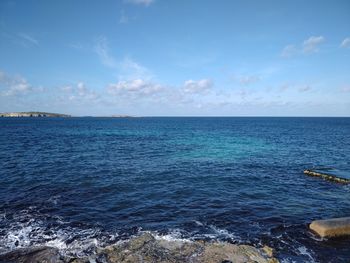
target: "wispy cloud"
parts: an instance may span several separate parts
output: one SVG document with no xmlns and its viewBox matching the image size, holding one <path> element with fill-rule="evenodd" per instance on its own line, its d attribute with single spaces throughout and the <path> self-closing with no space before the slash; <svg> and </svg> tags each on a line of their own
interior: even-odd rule
<svg viewBox="0 0 350 263">
<path fill-rule="evenodd" d="M 99 100 L 101 95 L 97 93 L 93 90 L 88 88 L 84 82 L 79 82 L 75 85 L 70 85 L 61 87 L 60 90 L 64 93 L 62 94 L 57 94 L 60 101 L 61 102 L 72 102 L 81 104 L 86 103 L 95 103 Z"/>
<path fill-rule="evenodd" d="M 149 80 L 139 78 L 137 79 L 118 81 L 117 83 L 111 84 L 107 87 L 107 93 L 117 99 L 122 99 L 123 104 L 129 101 L 137 102 L 135 101 L 151 101 L 155 103 L 164 103 L 168 105 L 172 105 L 178 107 L 182 105 L 189 104 L 200 103 L 202 98 L 203 98 L 209 94 L 213 86 L 213 81 L 209 79 L 193 80 L 188 80 L 184 82 L 184 84 L 179 87 L 169 86 Z"/>
<path fill-rule="evenodd" d="M 191 80 L 189 80 L 185 81 L 183 88 L 183 90 L 185 93 L 194 94 L 200 94 L 208 91 L 213 87 L 213 83 L 212 80 L 208 79 L 202 79 L 197 81 Z"/>
<path fill-rule="evenodd" d="M 17 36 L 26 42 L 30 44 L 37 45 L 39 45 L 39 41 L 32 36 L 28 34 L 24 33 L 18 33 Z"/>
<path fill-rule="evenodd" d="M 303 52 L 306 53 L 314 53 L 319 51 L 319 45 L 325 41 L 325 38 L 322 36 L 311 36 L 311 37 L 304 41 L 303 44 Z"/>
<path fill-rule="evenodd" d="M 121 80 L 140 79 L 145 79 L 149 80 L 153 78 L 154 77 L 150 70 L 145 67 L 138 62 L 128 57 L 126 57 L 118 63 L 117 64 L 117 68 L 119 72 L 119 77 Z"/>
<path fill-rule="evenodd" d="M 0 37 L 3 37 L 10 41 L 14 44 L 19 45 L 26 48 L 36 46 L 40 45 L 39 44 L 39 40 L 27 33 L 21 32 L 13 32 L 9 30 L 8 31 L 5 27 L 0 25 Z"/>
<path fill-rule="evenodd" d="M 295 45 L 288 45 L 284 47 L 281 53 L 281 56 L 285 58 L 287 58 L 293 56 L 298 53 L 298 51 Z"/>
<path fill-rule="evenodd" d="M 4 72 L 0 71 L 0 95 L 5 96 L 12 96 L 21 94 L 25 94 L 31 90 L 31 86 L 27 81 L 27 80 L 20 76 L 13 76 L 9 75 Z"/>
<path fill-rule="evenodd" d="M 155 2 L 154 0 L 123 0 L 127 3 L 139 5 L 148 6 Z"/>
<path fill-rule="evenodd" d="M 95 45 L 94 50 L 98 56 L 102 64 L 108 67 L 114 68 L 115 66 L 116 68 L 116 62 L 112 55 L 111 56 L 107 38 L 103 36 L 101 36 L 96 40 L 96 44 Z"/>
<path fill-rule="evenodd" d="M 94 51 L 98 56 L 102 64 L 107 67 L 112 68 L 116 71 L 120 80 L 127 80 L 140 78 L 144 79 L 148 79 L 154 78 L 152 74 L 147 68 L 143 66 L 138 62 L 129 57 L 125 57 L 118 60 L 111 53 L 107 37 L 102 36 L 97 39 L 94 47 Z"/>
<path fill-rule="evenodd" d="M 304 42 L 300 45 L 290 44 L 284 47 L 281 53 L 281 57 L 287 58 L 300 54 L 309 54 L 318 52 L 320 50 L 320 46 L 324 41 L 325 43 L 325 37 L 321 36 L 312 36 L 307 39 L 303 41 Z"/>
<path fill-rule="evenodd" d="M 348 37 L 344 39 L 341 44 L 340 47 L 345 48 L 350 48 L 350 37 Z"/>
<path fill-rule="evenodd" d="M 107 89 L 108 93 L 113 95 L 130 96 L 134 96 L 138 97 L 143 96 L 151 96 L 161 92 L 165 89 L 162 85 L 145 80 L 141 79 L 133 79 L 135 80 L 124 81 L 120 81 L 115 84 L 110 84 Z"/>
</svg>

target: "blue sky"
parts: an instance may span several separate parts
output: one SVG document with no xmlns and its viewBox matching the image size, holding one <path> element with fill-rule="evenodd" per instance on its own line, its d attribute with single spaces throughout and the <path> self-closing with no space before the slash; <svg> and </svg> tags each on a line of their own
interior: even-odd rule
<svg viewBox="0 0 350 263">
<path fill-rule="evenodd" d="M 155 0 L 84 1 L 30 1 L 2 0 L 0 4 L 0 111 L 44 111 L 66 113 L 76 115 L 101 115 L 124 114 L 144 116 L 350 116 L 350 0 L 322 1 L 261 1 Z"/>
</svg>

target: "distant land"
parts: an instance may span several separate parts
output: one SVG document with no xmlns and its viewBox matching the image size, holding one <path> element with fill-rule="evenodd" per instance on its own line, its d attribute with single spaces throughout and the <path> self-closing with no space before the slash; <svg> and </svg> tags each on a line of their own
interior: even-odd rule
<svg viewBox="0 0 350 263">
<path fill-rule="evenodd" d="M 66 114 L 53 113 L 43 112 L 36 112 L 32 111 L 34 112 L 12 112 L 0 113 L 0 117 L 97 117 L 95 116 L 74 116 Z M 124 115 L 112 115 L 110 116 L 97 116 L 99 117 L 103 117 L 122 118 L 132 118 L 136 116 Z"/>
<path fill-rule="evenodd" d="M 9 112 L 7 113 L 0 113 L 0 117 L 71 117 L 71 115 L 54 113 L 42 112 Z"/>
<path fill-rule="evenodd" d="M 113 115 L 110 117 L 117 118 L 132 118 L 136 116 L 124 115 Z"/>
</svg>

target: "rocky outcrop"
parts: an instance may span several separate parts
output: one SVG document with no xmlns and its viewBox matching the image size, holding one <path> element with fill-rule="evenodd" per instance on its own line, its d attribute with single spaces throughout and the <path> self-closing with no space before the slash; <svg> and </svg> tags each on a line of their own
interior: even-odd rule
<svg viewBox="0 0 350 263">
<path fill-rule="evenodd" d="M 339 236 L 350 235 L 350 217 L 346 217 L 342 218 L 337 218 L 322 220 L 316 220 L 311 223 L 309 227 L 312 231 L 316 232 L 319 236 L 324 237 L 332 237 Z"/>
<path fill-rule="evenodd" d="M 330 174 L 332 173 L 328 172 L 327 173 L 328 169 L 323 172 L 324 171 L 315 170 L 311 170 L 307 169 L 309 170 L 304 170 L 304 174 L 310 175 L 311 176 L 320 177 L 326 180 L 332 181 L 334 182 L 346 184 L 350 183 L 350 179 L 346 178 L 343 178 L 345 177 L 334 174 Z"/>
<path fill-rule="evenodd" d="M 71 117 L 70 115 L 53 113 L 43 112 L 10 112 L 8 113 L 0 113 L 0 117 Z"/>
<path fill-rule="evenodd" d="M 61 256 L 60 255 L 58 249 L 49 247 L 33 247 L 35 248 L 22 249 L 18 249 L 3 255 L 0 255 L 0 263 L 55 263 L 63 263 L 65 262 Z"/>
<path fill-rule="evenodd" d="M 104 248 L 99 249 L 87 258 L 63 258 L 59 256 L 57 250 L 50 248 L 39 248 L 36 250 L 28 251 L 28 255 L 22 251 L 14 251 L 0 257 L 0 262 L 45 262 L 50 263 L 54 262 L 77 263 L 102 262 L 107 263 L 183 263 L 189 262 L 194 263 L 249 263 L 275 263 L 279 261 L 273 257 L 271 248 L 258 249 L 254 247 L 246 245 L 238 245 L 222 242 L 214 242 L 171 240 L 156 237 L 149 233 L 146 233 L 142 235 Z M 20 261 L 10 261 L 14 259 L 20 259 Z"/>
</svg>

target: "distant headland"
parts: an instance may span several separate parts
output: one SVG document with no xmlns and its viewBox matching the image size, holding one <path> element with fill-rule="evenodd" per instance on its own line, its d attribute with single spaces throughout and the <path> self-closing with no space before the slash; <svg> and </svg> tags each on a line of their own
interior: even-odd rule
<svg viewBox="0 0 350 263">
<path fill-rule="evenodd" d="M 136 116 L 126 115 L 120 115 L 100 116 L 71 116 L 73 115 L 55 113 L 43 112 L 32 111 L 30 112 L 10 112 L 0 113 L 0 117 L 62 117 L 60 118 L 65 117 L 63 118 L 70 117 L 100 117 L 119 118 L 133 118 Z"/>
<path fill-rule="evenodd" d="M 9 112 L 7 113 L 0 113 L 0 117 L 71 117 L 71 115 L 54 113 L 42 112 Z"/>
<path fill-rule="evenodd" d="M 124 115 L 112 115 L 109 117 L 116 118 L 133 118 L 136 116 Z"/>
</svg>

